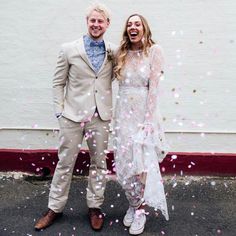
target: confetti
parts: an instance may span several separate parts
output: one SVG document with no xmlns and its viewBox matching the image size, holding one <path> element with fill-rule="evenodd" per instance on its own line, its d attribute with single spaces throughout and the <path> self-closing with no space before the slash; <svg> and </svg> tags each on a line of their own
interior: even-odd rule
<svg viewBox="0 0 236 236">
<path fill-rule="evenodd" d="M 172 160 L 176 160 L 177 159 L 177 155 L 172 155 L 171 158 Z"/>
<path fill-rule="evenodd" d="M 34 129 L 38 128 L 38 124 L 33 124 L 35 125 L 32 125 L 33 130 Z"/>
<path fill-rule="evenodd" d="M 177 183 L 174 183 L 173 186 L 174 189 L 177 185 Z"/>
<path fill-rule="evenodd" d="M 175 93 L 174 96 L 175 98 L 179 98 L 181 96 L 177 93 Z"/>
<path fill-rule="evenodd" d="M 203 139 L 205 137 L 205 133 L 202 133 L 200 134 Z"/>
<path fill-rule="evenodd" d="M 215 181 L 211 181 L 211 185 L 214 186 L 216 185 L 216 182 Z"/>
</svg>

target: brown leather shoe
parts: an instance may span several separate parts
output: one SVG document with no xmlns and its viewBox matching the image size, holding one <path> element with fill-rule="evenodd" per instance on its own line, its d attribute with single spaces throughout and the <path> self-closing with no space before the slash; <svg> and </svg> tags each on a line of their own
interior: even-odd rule
<svg viewBox="0 0 236 236">
<path fill-rule="evenodd" d="M 97 231 L 101 230 L 102 227 L 104 222 L 104 215 L 99 208 L 89 208 L 89 212 L 88 213 L 90 221 L 90 226 L 91 224 L 92 229 Z"/>
<path fill-rule="evenodd" d="M 44 216 L 40 218 L 37 222 L 34 227 L 37 231 L 44 229 L 49 226 L 57 219 L 62 216 L 62 213 L 56 213 L 52 210 L 50 209 L 42 215 Z"/>
</svg>

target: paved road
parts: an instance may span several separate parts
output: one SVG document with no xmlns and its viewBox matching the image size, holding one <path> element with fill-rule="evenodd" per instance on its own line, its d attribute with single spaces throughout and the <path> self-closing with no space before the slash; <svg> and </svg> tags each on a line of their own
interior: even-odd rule
<svg viewBox="0 0 236 236">
<path fill-rule="evenodd" d="M 119 185 L 113 180 L 109 181 L 107 186 L 105 203 L 103 209 L 106 214 L 106 219 L 104 227 L 101 232 L 93 232 L 90 228 L 87 216 L 87 210 L 85 196 L 86 178 L 82 177 L 74 177 L 68 203 L 64 212 L 64 216 L 57 222 L 46 230 L 39 232 L 35 232 L 33 228 L 35 221 L 46 208 L 50 180 L 41 180 L 29 177 L 17 179 L 0 175 L 0 236 L 74 236 L 90 236 L 94 235 L 101 236 L 116 236 L 129 235 L 127 229 L 122 224 L 122 218 L 128 206 L 123 192 Z M 168 204 L 170 219 L 167 223 L 162 216 L 157 214 L 152 209 L 148 209 L 150 213 L 146 225 L 146 229 L 142 236 L 205 236 L 236 236 L 236 189 L 235 178 L 188 177 L 179 177 L 165 176 L 165 187 L 168 199 Z"/>
</svg>

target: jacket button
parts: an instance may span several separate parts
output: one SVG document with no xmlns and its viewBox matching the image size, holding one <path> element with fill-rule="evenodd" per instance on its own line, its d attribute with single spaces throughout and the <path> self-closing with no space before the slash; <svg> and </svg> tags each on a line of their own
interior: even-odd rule
<svg viewBox="0 0 236 236">
<path fill-rule="evenodd" d="M 95 78 L 97 79 L 99 77 L 96 76 Z"/>
<path fill-rule="evenodd" d="M 96 93 L 99 91 L 95 90 L 95 94 Z"/>
</svg>

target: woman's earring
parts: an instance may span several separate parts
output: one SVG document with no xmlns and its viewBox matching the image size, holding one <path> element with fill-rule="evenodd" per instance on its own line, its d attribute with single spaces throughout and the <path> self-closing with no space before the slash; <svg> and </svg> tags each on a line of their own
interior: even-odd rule
<svg viewBox="0 0 236 236">
<path fill-rule="evenodd" d="M 141 40 L 143 45 L 145 42 L 145 37 L 141 37 L 143 38 Z"/>
</svg>

